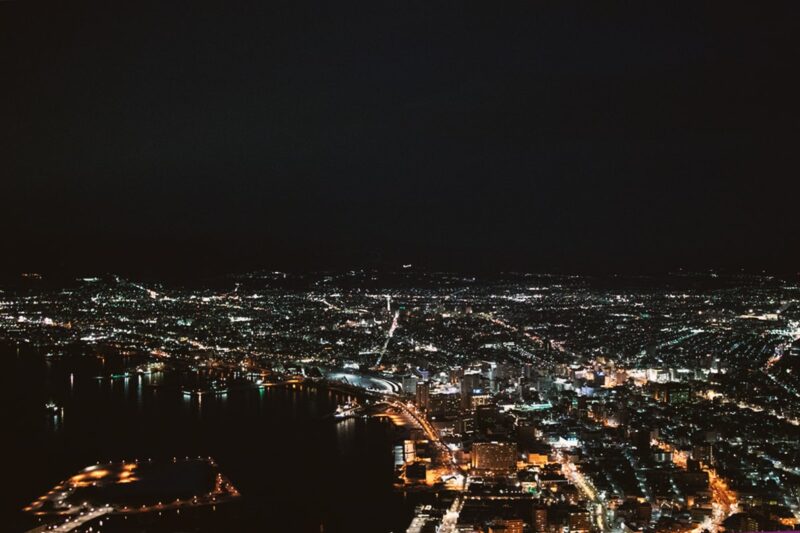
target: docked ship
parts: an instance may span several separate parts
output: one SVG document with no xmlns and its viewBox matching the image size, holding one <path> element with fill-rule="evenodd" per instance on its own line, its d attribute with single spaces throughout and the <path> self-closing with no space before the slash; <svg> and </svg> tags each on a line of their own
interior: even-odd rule
<svg viewBox="0 0 800 533">
<path fill-rule="evenodd" d="M 334 418 L 339 419 L 343 419 L 355 417 L 360 416 L 364 408 L 356 402 L 349 402 L 342 405 L 338 405 L 336 410 L 334 413 Z"/>
</svg>

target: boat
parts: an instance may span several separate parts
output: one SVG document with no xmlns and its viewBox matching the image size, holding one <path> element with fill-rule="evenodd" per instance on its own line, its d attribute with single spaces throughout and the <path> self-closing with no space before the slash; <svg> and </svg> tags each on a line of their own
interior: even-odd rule
<svg viewBox="0 0 800 533">
<path fill-rule="evenodd" d="M 338 419 L 344 419 L 359 416 L 361 411 L 363 410 L 363 406 L 356 403 L 349 403 L 349 402 L 342 405 L 337 406 L 336 410 L 334 413 L 334 417 Z"/>
</svg>

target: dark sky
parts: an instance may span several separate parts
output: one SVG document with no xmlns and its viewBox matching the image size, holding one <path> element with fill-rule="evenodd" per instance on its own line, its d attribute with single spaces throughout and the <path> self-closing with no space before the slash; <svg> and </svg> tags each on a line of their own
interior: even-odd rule
<svg viewBox="0 0 800 533">
<path fill-rule="evenodd" d="M 0 2 L 1 209 L 3 269 L 142 272 L 238 270 L 254 267 L 311 269 L 410 262 L 438 268 L 639 272 L 708 267 L 763 269 L 785 274 L 800 271 L 800 175 L 798 171 L 800 115 L 800 2 L 632 3 L 611 7 L 606 3 L 530 2 L 524 10 L 496 1 L 475 10 L 462 1 L 430 8 L 429 2 L 329 2 L 302 10 L 293 2 L 223 2 L 212 8 L 199 3 L 62 2 L 50 7 L 28 2 Z"/>
</svg>

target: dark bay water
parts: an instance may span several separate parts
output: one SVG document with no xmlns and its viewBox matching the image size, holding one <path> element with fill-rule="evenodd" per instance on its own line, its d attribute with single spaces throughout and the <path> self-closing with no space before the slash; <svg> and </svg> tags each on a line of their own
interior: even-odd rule
<svg viewBox="0 0 800 533">
<path fill-rule="evenodd" d="M 100 358 L 79 353 L 51 359 L 35 349 L 0 346 L 0 350 L 8 383 L 4 425 L 7 444 L 3 524 L 14 525 L 9 531 L 20 531 L 36 523 L 18 510 L 56 484 L 86 466 L 99 461 L 152 458 L 157 459 L 198 455 L 214 457 L 221 470 L 243 494 L 240 501 L 173 517 L 132 517 L 125 525 L 133 531 L 245 531 L 374 532 L 405 531 L 414 505 L 392 489 L 393 467 L 392 446 L 397 436 L 389 422 L 374 419 L 337 422 L 326 416 L 348 397 L 318 387 L 302 385 L 232 391 L 225 397 L 193 399 L 183 397 L 175 386 L 180 376 L 163 373 L 112 380 L 96 380 L 95 376 L 117 371 L 134 364 L 119 357 Z M 51 399 L 64 408 L 63 417 L 48 416 L 43 407 Z"/>
</svg>

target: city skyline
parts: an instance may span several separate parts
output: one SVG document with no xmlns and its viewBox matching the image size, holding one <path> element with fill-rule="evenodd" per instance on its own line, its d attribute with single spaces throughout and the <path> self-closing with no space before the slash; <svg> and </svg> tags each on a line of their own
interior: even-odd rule
<svg viewBox="0 0 800 533">
<path fill-rule="evenodd" d="M 348 2 L 35 2 L 0 0 L 0 362 L 3 375 L 4 496 L 0 510 L 0 530 L 27 533 L 295 532 L 300 533 L 794 533 L 800 529 L 800 184 L 799 2 L 454 3 L 406 1 Z"/>
<path fill-rule="evenodd" d="M 394 272 L 367 270 L 316 273 L 254 272 L 187 284 L 140 281 L 111 275 L 56 282 L 31 274 L 0 291 L 0 347 L 18 403 L 11 417 L 14 492 L 7 522 L 29 532 L 39 525 L 61 531 L 129 531 L 146 526 L 154 531 L 296 530 L 312 532 L 585 533 L 704 533 L 792 530 L 800 524 L 800 462 L 797 454 L 800 414 L 800 284 L 769 276 L 748 274 L 678 273 L 662 277 L 499 274 L 486 278 L 404 268 Z"/>
</svg>

